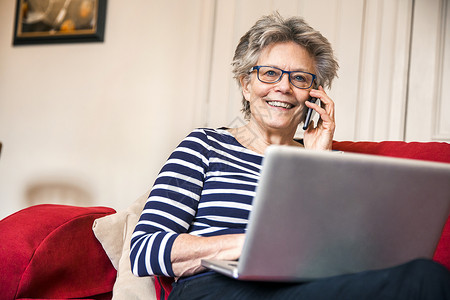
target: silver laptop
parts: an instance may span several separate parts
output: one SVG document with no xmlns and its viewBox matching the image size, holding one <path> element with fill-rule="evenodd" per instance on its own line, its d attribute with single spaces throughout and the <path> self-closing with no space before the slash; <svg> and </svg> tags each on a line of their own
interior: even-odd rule
<svg viewBox="0 0 450 300">
<path fill-rule="evenodd" d="M 433 254 L 450 211 L 450 164 L 358 154 L 310 151 L 288 146 L 270 146 L 265 155 L 260 179 L 249 220 L 243 251 L 239 261 L 202 260 L 203 266 L 231 277 L 244 280 L 273 281 L 306 281 L 324 277 L 394 266 L 416 258 L 432 258 Z"/>
</svg>

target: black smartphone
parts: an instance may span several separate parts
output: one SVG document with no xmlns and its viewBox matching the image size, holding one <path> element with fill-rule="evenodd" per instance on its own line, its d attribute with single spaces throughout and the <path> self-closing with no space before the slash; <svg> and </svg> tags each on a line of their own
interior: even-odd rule
<svg viewBox="0 0 450 300">
<path fill-rule="evenodd" d="M 308 108 L 308 109 L 304 123 L 303 128 L 303 130 L 306 130 L 308 127 L 312 118 L 314 110 L 312 108 Z M 317 100 L 317 98 L 310 97 L 307 101 L 312 102 L 310 103 L 315 103 Z"/>
</svg>

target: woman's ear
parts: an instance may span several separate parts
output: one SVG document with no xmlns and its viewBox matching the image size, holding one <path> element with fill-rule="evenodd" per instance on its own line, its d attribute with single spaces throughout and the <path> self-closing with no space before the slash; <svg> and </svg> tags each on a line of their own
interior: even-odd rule
<svg viewBox="0 0 450 300">
<path fill-rule="evenodd" d="M 240 79 L 240 83 L 242 88 L 242 92 L 244 97 L 248 102 L 250 100 L 251 84 L 251 82 L 248 77 L 244 76 L 243 75 Z"/>
</svg>

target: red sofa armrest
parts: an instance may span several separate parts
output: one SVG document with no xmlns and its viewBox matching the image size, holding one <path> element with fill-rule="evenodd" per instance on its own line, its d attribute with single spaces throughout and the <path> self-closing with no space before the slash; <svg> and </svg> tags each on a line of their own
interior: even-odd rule
<svg viewBox="0 0 450 300">
<path fill-rule="evenodd" d="M 32 298 L 40 298 L 45 299 L 58 298 L 62 299 L 75 298 L 110 299 L 116 276 L 116 272 L 101 245 L 95 237 L 92 230 L 92 224 L 95 219 L 114 213 L 113 209 L 105 207 L 82 207 L 44 204 L 30 207 L 17 212 L 0 221 L 0 294 L 3 299 Z"/>
</svg>

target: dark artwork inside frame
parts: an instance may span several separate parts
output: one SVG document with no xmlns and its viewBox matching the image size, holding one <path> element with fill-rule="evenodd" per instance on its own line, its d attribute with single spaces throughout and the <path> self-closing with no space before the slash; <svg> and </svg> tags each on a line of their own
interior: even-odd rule
<svg viewBox="0 0 450 300">
<path fill-rule="evenodd" d="M 103 41 L 105 20 L 106 4 L 106 0 L 17 0 L 16 16 L 14 40 L 14 45 L 25 44 L 75 42 Z"/>
</svg>

